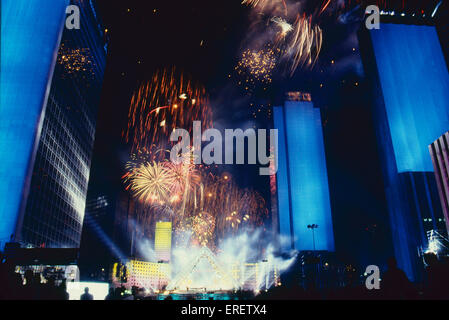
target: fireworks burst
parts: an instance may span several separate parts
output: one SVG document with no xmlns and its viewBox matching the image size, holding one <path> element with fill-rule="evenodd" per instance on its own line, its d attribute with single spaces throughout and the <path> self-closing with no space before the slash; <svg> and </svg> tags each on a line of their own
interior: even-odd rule
<svg viewBox="0 0 449 320">
<path fill-rule="evenodd" d="M 187 243 L 191 241 L 198 245 L 206 245 L 211 248 L 215 247 L 216 241 L 225 238 L 230 222 L 235 233 L 243 226 L 250 228 L 261 226 L 268 215 L 265 201 L 260 194 L 252 190 L 239 188 L 232 178 L 230 174 L 215 175 L 208 172 L 199 165 L 194 165 L 194 155 L 192 149 L 182 154 L 181 161 L 177 164 L 173 163 L 167 159 L 169 152 L 163 149 L 154 149 L 150 155 L 142 152 L 133 155 L 132 160 L 126 164 L 127 172 L 123 177 L 126 187 L 137 201 L 131 205 L 135 220 L 142 224 L 142 230 L 149 230 L 159 218 L 168 218 L 173 224 L 177 235 L 177 241 Z M 229 222 L 228 216 L 232 216 L 235 220 Z M 238 215 L 234 217 L 233 211 L 238 212 Z"/>
<path fill-rule="evenodd" d="M 143 164 L 124 175 L 123 178 L 128 185 L 127 189 L 130 190 L 134 197 L 145 203 L 158 203 L 162 204 L 170 201 L 170 191 L 174 182 L 175 178 L 172 172 L 156 162 Z"/>
<path fill-rule="evenodd" d="M 175 128 L 182 128 L 191 132 L 192 130 L 192 122 L 196 120 L 202 121 L 203 130 L 212 126 L 212 112 L 209 105 L 209 100 L 204 87 L 202 85 L 195 83 L 187 76 L 173 68 L 158 71 L 154 74 L 151 80 L 142 84 L 132 97 L 128 117 L 128 128 L 122 133 L 126 142 L 131 144 L 131 152 L 137 152 L 138 149 L 142 152 L 148 152 L 152 145 L 156 145 L 160 148 L 168 147 L 168 138 Z"/>
<path fill-rule="evenodd" d="M 272 83 L 272 73 L 276 65 L 276 58 L 273 49 L 269 48 L 255 51 L 247 49 L 247 50 L 243 52 L 242 56 L 235 69 L 239 79 L 239 85 L 242 85 L 247 91 L 251 91 L 258 83 L 265 85 Z"/>
<path fill-rule="evenodd" d="M 181 170 L 181 179 L 173 172 L 173 168 L 164 162 L 159 163 L 144 164 L 132 169 L 123 177 L 128 189 L 139 202 L 135 207 L 136 220 L 143 222 L 147 226 L 154 225 L 155 220 L 163 216 L 170 219 L 173 223 L 177 234 L 184 235 L 177 241 L 192 241 L 200 245 L 206 245 L 213 248 L 218 240 L 225 237 L 231 225 L 233 232 L 239 231 L 241 227 L 254 228 L 262 225 L 268 215 L 265 201 L 261 195 L 253 190 L 241 189 L 237 186 L 228 173 L 218 177 L 210 173 L 190 171 L 190 179 L 183 179 Z M 174 187 L 177 183 L 176 179 L 182 182 L 193 180 L 194 175 L 196 182 L 188 182 L 181 192 Z M 190 231 L 193 238 L 186 237 Z"/>
<path fill-rule="evenodd" d="M 192 189 L 200 184 L 201 177 L 195 165 L 191 163 L 187 163 L 175 164 L 169 161 L 167 161 L 162 163 L 163 166 L 170 170 L 174 178 L 174 182 L 171 189 L 173 193 L 178 195 L 183 193 L 186 188 Z"/>
</svg>

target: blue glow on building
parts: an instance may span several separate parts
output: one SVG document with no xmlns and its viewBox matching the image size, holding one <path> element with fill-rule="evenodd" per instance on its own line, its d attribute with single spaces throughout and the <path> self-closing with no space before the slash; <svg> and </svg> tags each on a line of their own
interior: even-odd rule
<svg viewBox="0 0 449 320">
<path fill-rule="evenodd" d="M 320 109 L 314 107 L 311 102 L 299 102 L 287 101 L 283 107 L 274 107 L 274 127 L 279 130 L 278 161 L 277 179 L 280 234 L 284 237 L 293 239 L 294 249 L 301 251 L 314 249 L 312 231 L 306 227 L 310 224 L 315 224 L 319 226 L 315 231 L 315 250 L 334 251 L 334 241 L 326 162 L 321 121 Z M 284 248 L 288 248 L 288 244 Z"/>
<path fill-rule="evenodd" d="M 278 131 L 278 169 L 276 177 L 277 183 L 278 210 L 279 216 L 279 231 L 281 235 L 289 235 L 293 232 L 291 231 L 290 210 L 290 203 L 288 175 L 287 168 L 287 155 L 286 146 L 285 129 L 283 113 L 283 107 L 273 107 L 274 120 L 274 124 Z M 294 248 L 291 237 L 289 236 L 281 240 L 282 250 L 287 251 Z"/>
<path fill-rule="evenodd" d="M 374 79 L 374 119 L 379 147 L 385 186 L 385 191 L 396 258 L 400 268 L 404 270 L 409 278 L 414 281 L 420 281 L 425 270 L 418 251 L 427 246 L 426 233 L 428 228 L 423 221 L 432 220 L 441 215 L 441 207 L 439 203 L 432 162 L 428 149 L 429 145 L 445 132 L 449 127 L 449 76 L 435 27 L 409 25 L 381 24 L 380 29 L 369 31 L 369 42 L 361 37 L 363 44 L 360 49 L 367 48 L 365 55 L 365 70 L 370 79 Z"/>
<path fill-rule="evenodd" d="M 70 0 L 1 0 L 1 55 L 0 78 L 0 249 L 15 231 L 21 210 L 22 201 L 29 183 L 29 171 L 32 165 L 37 141 L 39 137 L 40 127 L 42 121 L 51 79 L 65 17 L 65 11 Z"/>
<path fill-rule="evenodd" d="M 437 139 L 449 129 L 449 76 L 435 27 L 425 26 L 382 24 L 380 30 L 372 30 L 371 34 L 376 62 L 388 120 L 398 172 L 421 172 L 434 170 L 427 147 Z"/>
</svg>

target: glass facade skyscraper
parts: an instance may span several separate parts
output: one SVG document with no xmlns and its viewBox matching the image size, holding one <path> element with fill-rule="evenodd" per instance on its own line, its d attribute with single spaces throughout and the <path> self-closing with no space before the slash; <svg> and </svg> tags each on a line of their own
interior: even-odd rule
<svg viewBox="0 0 449 320">
<path fill-rule="evenodd" d="M 59 11 L 62 36 L 61 42 L 55 40 L 54 51 L 47 53 L 55 58 L 55 66 L 48 93 L 48 99 L 41 111 L 42 122 L 37 134 L 35 145 L 35 158 L 29 169 L 29 188 L 27 196 L 22 199 L 22 205 L 15 229 L 14 240 L 25 245 L 44 247 L 66 247 L 75 248 L 79 247 L 86 203 L 86 197 L 90 171 L 90 165 L 95 134 L 97 112 L 101 91 L 106 60 L 106 51 L 103 30 L 97 16 L 95 1 L 73 0 L 69 3 L 78 6 L 80 10 L 80 29 L 63 28 L 66 8 L 70 1 L 43 1 L 53 4 L 60 3 Z M 30 24 L 46 19 L 30 17 Z M 36 37 L 45 38 L 45 34 L 38 33 Z M 33 1 L 38 8 L 42 1 Z M 39 14 L 44 11 L 41 7 Z M 2 145 L 1 150 L 5 150 Z"/>
<path fill-rule="evenodd" d="M 28 194 L 30 178 L 36 151 L 36 141 L 38 141 L 48 96 L 48 92 L 64 22 L 66 8 L 69 0 L 1 0 L 1 33 L 0 37 L 1 45 L 0 84 L 0 250 L 16 232 L 16 228 L 21 219 L 24 201 Z"/>
<path fill-rule="evenodd" d="M 36 246 L 55 247 L 79 247 L 86 204 L 86 199 L 95 133 L 97 114 L 104 73 L 106 56 L 103 29 L 97 18 L 94 1 L 76 1 L 71 1 L 81 9 L 81 25 L 79 30 L 64 29 L 48 101 L 31 182 L 30 192 L 25 211 L 19 241 Z"/>
</svg>

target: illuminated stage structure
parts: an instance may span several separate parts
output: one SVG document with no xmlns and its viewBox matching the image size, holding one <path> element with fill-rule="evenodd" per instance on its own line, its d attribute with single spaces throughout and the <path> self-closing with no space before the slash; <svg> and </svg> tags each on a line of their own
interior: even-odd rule
<svg viewBox="0 0 449 320">
<path fill-rule="evenodd" d="M 274 128 L 278 130 L 279 139 L 278 150 L 278 169 L 276 177 L 277 185 L 277 197 L 279 221 L 279 233 L 282 239 L 281 243 L 283 251 L 295 250 L 300 251 L 316 250 L 323 251 L 334 251 L 334 239 L 324 144 L 320 110 L 314 107 L 310 94 L 298 92 L 289 92 L 284 106 L 274 107 L 273 113 L 274 117 Z M 311 231 L 307 226 L 313 224 L 319 226 Z"/>
<path fill-rule="evenodd" d="M 449 129 L 449 75 L 435 27 L 426 25 L 408 25 L 388 23 L 381 23 L 379 30 L 360 30 L 360 47 L 364 61 L 365 70 L 373 88 L 374 118 L 377 139 L 380 151 L 385 190 L 393 239 L 395 254 L 399 267 L 403 269 L 411 280 L 420 281 L 423 273 L 423 266 L 418 253 L 428 246 L 426 232 L 434 228 L 434 224 L 443 218 L 431 157 L 427 147 Z"/>
<path fill-rule="evenodd" d="M 279 271 L 276 265 L 267 260 L 264 260 L 260 262 L 251 263 L 235 264 L 232 269 L 232 275 L 235 280 L 243 290 L 253 291 L 262 290 L 267 290 L 272 287 L 277 287 L 281 285 Z"/>
<path fill-rule="evenodd" d="M 436 230 L 428 230 L 427 233 L 428 245 L 425 249 L 424 253 L 433 253 L 440 257 L 443 256 L 449 256 L 449 240 L 446 234 L 442 234 Z"/>
<path fill-rule="evenodd" d="M 57 248 L 78 248 L 80 244 L 95 132 L 97 113 L 105 66 L 106 54 L 103 31 L 95 10 L 95 1 L 64 0 L 1 0 L 1 22 L 0 149 L 0 248 L 8 241 L 20 242 L 23 246 Z M 65 29 L 66 9 L 69 4 L 78 5 L 81 15 L 81 25 L 79 30 Z"/>
<path fill-rule="evenodd" d="M 273 286 L 280 286 L 279 273 L 275 265 L 267 261 L 257 262 L 253 263 L 243 262 L 239 264 L 233 264 L 230 273 L 221 265 L 217 258 L 211 250 L 205 246 L 200 249 L 198 254 L 194 257 L 183 271 L 176 275 L 167 288 L 167 290 L 189 291 L 196 290 L 201 291 L 205 289 L 209 291 L 218 291 L 227 290 L 227 291 L 239 289 L 256 292 L 260 290 L 268 289 Z M 194 277 L 197 272 L 199 277 Z"/>
<path fill-rule="evenodd" d="M 184 270 L 177 275 L 176 276 L 167 288 L 167 290 L 182 290 L 189 291 L 189 288 L 194 289 L 201 289 L 201 287 L 207 288 L 211 290 L 231 290 L 238 287 L 238 285 L 233 277 L 225 270 L 224 270 L 216 260 L 214 254 L 206 247 L 202 247 L 199 254 L 191 260 Z M 203 283 L 199 283 L 193 279 L 195 272 L 205 273 L 208 274 L 207 280 L 208 284 Z M 202 264 L 203 260 L 207 264 Z"/>
<path fill-rule="evenodd" d="M 192 258 L 181 266 L 180 271 L 175 273 L 173 266 L 176 260 L 153 262 L 133 259 L 123 263 L 114 263 L 112 270 L 112 282 L 117 288 L 122 286 L 128 289 L 133 287 L 144 288 L 154 293 L 163 292 L 175 292 L 181 294 L 186 294 L 198 292 L 223 292 L 241 289 L 256 292 L 280 285 L 280 274 L 275 264 L 269 260 L 253 263 L 243 262 L 233 264 L 229 271 L 222 265 L 215 254 L 208 247 L 204 246 L 199 248 L 184 248 L 195 253 Z M 171 246 L 167 246 L 167 230 L 170 230 L 169 236 L 171 238 L 171 222 L 160 222 L 156 227 L 155 244 L 155 249 L 157 260 L 161 257 L 161 248 L 164 258 L 171 256 Z"/>
</svg>

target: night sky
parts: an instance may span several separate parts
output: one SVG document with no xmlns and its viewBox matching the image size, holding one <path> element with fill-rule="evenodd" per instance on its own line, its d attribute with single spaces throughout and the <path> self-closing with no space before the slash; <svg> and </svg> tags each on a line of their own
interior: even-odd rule
<svg viewBox="0 0 449 320">
<path fill-rule="evenodd" d="M 100 12 L 109 38 L 109 52 L 98 122 L 91 178 L 90 191 L 99 193 L 116 188 L 123 188 L 120 179 L 123 172 L 123 164 L 129 159 L 129 153 L 122 143 L 121 134 L 126 125 L 128 109 L 132 94 L 141 81 L 148 80 L 157 68 L 176 66 L 206 86 L 214 112 L 214 126 L 219 129 L 232 128 L 269 127 L 271 123 L 267 106 L 280 104 L 285 91 L 302 91 L 311 92 L 315 106 L 320 107 L 322 115 L 332 207 L 337 249 L 346 260 L 358 260 L 364 250 L 377 250 L 389 244 L 385 199 L 372 120 L 369 88 L 364 78 L 363 67 L 358 48 L 357 33 L 360 22 L 350 16 L 343 22 L 333 18 L 322 19 L 324 37 L 323 50 L 313 70 L 299 69 L 291 79 L 275 72 L 273 85 L 265 92 L 248 97 L 230 76 L 247 42 L 247 34 L 250 23 L 251 10 L 241 4 L 239 0 L 215 1 L 115 1 L 99 0 Z M 268 197 L 268 179 L 259 177 L 255 166 L 235 166 L 223 169 L 231 172 L 240 185 L 255 188 Z"/>
</svg>

